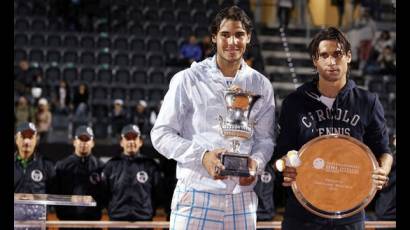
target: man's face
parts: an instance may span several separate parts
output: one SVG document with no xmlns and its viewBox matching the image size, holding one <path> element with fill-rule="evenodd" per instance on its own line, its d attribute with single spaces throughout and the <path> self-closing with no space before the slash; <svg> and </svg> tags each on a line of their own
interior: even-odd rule
<svg viewBox="0 0 410 230">
<path fill-rule="evenodd" d="M 139 150 L 143 143 L 139 135 L 134 134 L 132 133 L 128 133 L 121 137 L 121 141 L 120 144 L 123 149 L 125 154 L 128 155 L 135 155 Z"/>
<path fill-rule="evenodd" d="M 216 43 L 217 49 L 217 58 L 221 61 L 229 63 L 234 63 L 239 61 L 242 57 L 246 49 L 247 44 L 249 43 L 251 38 L 249 33 L 248 35 L 240 20 L 238 21 L 234 21 L 229 19 L 225 19 L 221 22 L 219 30 L 216 35 L 212 35 L 212 42 Z"/>
<path fill-rule="evenodd" d="M 349 51 L 346 55 L 343 50 L 341 45 L 335 40 L 324 40 L 319 43 L 318 50 L 318 57 L 313 61 L 314 65 L 317 69 L 321 80 L 324 80 L 330 82 L 334 82 L 342 80 L 346 78 L 346 74 L 348 69 L 348 64 L 351 60 L 351 54 Z"/>
<path fill-rule="evenodd" d="M 37 134 L 31 131 L 23 131 L 25 132 L 20 132 L 16 134 L 16 143 L 18 150 L 20 156 L 24 159 L 26 159 L 30 157 L 33 153 L 37 143 Z"/>
<path fill-rule="evenodd" d="M 26 60 L 22 60 L 19 62 L 19 66 L 23 71 L 24 69 L 24 71 L 29 69 L 29 65 L 27 61 Z"/>
<path fill-rule="evenodd" d="M 84 136 L 80 136 L 74 140 L 73 145 L 74 145 L 75 153 L 80 156 L 86 156 L 90 154 L 94 145 L 94 140 L 88 137 L 89 136 Z"/>
</svg>

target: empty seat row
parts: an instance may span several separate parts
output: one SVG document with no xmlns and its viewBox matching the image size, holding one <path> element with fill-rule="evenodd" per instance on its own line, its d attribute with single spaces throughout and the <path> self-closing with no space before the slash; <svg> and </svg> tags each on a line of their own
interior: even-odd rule
<svg viewBox="0 0 410 230">
<path fill-rule="evenodd" d="M 128 52 L 109 52 L 104 50 L 96 52 L 87 51 L 81 52 L 73 50 L 67 50 L 63 52 L 56 50 L 49 50 L 46 52 L 41 49 L 20 49 L 16 48 L 14 51 L 14 62 L 17 63 L 21 60 L 25 59 L 31 62 L 42 64 L 48 64 L 55 63 L 59 64 L 66 63 L 88 65 L 101 65 L 101 64 L 117 66 L 139 66 L 143 67 L 148 66 L 154 66 L 161 67 L 166 65 L 167 61 L 166 55 L 162 52 L 149 51 L 144 53 L 140 52 L 131 54 Z"/>
<path fill-rule="evenodd" d="M 204 10 L 207 8 L 193 9 L 173 9 L 168 7 L 166 8 L 150 8 L 138 9 L 130 7 L 114 7 L 116 6 L 110 8 L 110 12 L 108 17 L 111 21 L 118 20 L 123 23 L 132 20 L 150 22 L 171 22 L 173 23 L 180 22 L 188 24 L 197 23 L 206 25 L 211 21 L 211 16 L 217 11 L 213 9 Z"/>
<path fill-rule="evenodd" d="M 51 65 L 44 68 L 40 66 L 34 65 L 29 68 L 29 75 L 43 75 L 43 82 L 48 85 L 58 85 L 60 80 L 64 80 L 72 84 L 76 84 L 82 82 L 92 85 L 120 85 L 126 87 L 135 84 L 147 86 L 151 84 L 160 85 L 167 85 L 172 77 L 181 69 L 179 68 L 169 67 L 165 68 L 151 67 L 146 68 L 142 67 L 122 68 L 110 68 L 105 66 L 93 67 L 84 66 L 80 68 L 77 66 L 69 66 L 61 67 L 57 65 Z M 15 74 L 19 74 L 18 66 L 15 66 Z"/>
<path fill-rule="evenodd" d="M 154 51 L 158 52 L 163 51 L 167 53 L 176 53 L 181 45 L 187 38 L 167 36 L 161 38 L 159 37 L 145 36 L 147 37 L 135 36 L 130 37 L 124 36 L 93 36 L 89 35 L 80 37 L 75 35 L 68 35 L 62 36 L 50 34 L 49 35 L 39 34 L 33 34 L 29 35 L 22 33 L 17 33 L 14 37 L 14 47 L 31 47 L 36 48 L 43 47 L 47 50 L 61 48 L 73 50 L 73 48 L 79 48 L 83 50 L 92 51 L 96 49 L 101 49 L 108 48 L 111 50 L 139 52 L 150 51 Z"/>
</svg>

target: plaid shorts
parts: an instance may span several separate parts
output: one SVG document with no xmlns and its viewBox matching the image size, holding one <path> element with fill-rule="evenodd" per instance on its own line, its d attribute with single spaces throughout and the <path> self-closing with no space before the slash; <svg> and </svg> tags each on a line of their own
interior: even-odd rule
<svg viewBox="0 0 410 230">
<path fill-rule="evenodd" d="M 172 230 L 191 229 L 210 229 L 215 230 L 238 229 L 242 230 L 249 229 L 256 229 L 256 212 L 258 203 L 257 196 L 253 191 L 236 194 L 217 194 L 206 192 L 196 190 L 192 188 L 188 188 L 178 182 L 173 195 L 171 207 L 170 228 Z"/>
</svg>

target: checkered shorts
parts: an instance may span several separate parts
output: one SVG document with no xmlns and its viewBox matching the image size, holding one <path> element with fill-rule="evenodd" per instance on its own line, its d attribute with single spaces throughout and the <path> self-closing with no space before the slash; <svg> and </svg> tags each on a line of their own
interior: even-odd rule
<svg viewBox="0 0 410 230">
<path fill-rule="evenodd" d="M 256 213 L 258 201 L 257 196 L 253 191 L 236 194 L 214 194 L 212 193 L 199 191 L 192 188 L 187 188 L 178 182 L 174 192 L 171 207 L 170 230 L 193 229 L 208 229 L 215 230 L 238 229 L 242 230 L 249 229 L 249 230 L 256 229 Z"/>
</svg>

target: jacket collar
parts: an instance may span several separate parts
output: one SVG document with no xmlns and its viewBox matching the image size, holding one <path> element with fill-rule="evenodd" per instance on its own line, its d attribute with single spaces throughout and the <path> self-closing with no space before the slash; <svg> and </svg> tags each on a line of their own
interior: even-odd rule
<svg viewBox="0 0 410 230">
<path fill-rule="evenodd" d="M 319 80 L 315 79 L 299 87 L 297 90 L 300 93 L 315 100 L 319 100 L 319 98 L 321 94 L 318 89 L 317 84 L 318 86 L 318 81 Z M 356 87 L 356 85 L 354 81 L 350 79 L 348 79 L 345 85 L 338 94 L 336 98 L 343 99 L 344 99 L 352 89 Z"/>
<path fill-rule="evenodd" d="M 214 56 L 210 57 L 199 63 L 194 63 L 190 66 L 196 68 L 197 64 L 199 68 L 204 68 L 213 79 L 218 81 L 224 79 L 223 77 L 224 77 L 216 62 L 216 53 Z M 235 76 L 235 78 L 236 78 L 243 76 L 247 76 L 244 74 L 242 74 L 248 70 L 248 66 L 242 57 L 241 59 L 241 67 L 237 72 Z"/>
</svg>

